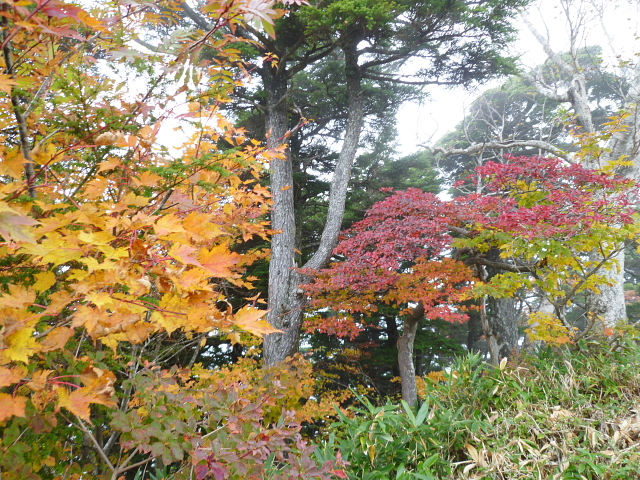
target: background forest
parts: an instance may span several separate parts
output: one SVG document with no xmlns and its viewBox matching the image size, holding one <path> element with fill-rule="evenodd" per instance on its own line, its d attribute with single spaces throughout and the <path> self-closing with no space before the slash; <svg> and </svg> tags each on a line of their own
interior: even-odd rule
<svg viewBox="0 0 640 480">
<path fill-rule="evenodd" d="M 560 0 L 569 42 L 567 50 L 554 51 L 553 30 L 531 19 L 532 0 L 296 0 L 128 1 L 0 0 L 0 479 L 417 479 L 640 479 L 640 331 L 638 182 L 640 69 L 636 54 L 618 55 L 613 37 L 588 35 L 613 10 L 631 16 L 640 6 L 634 1 Z M 480 94 L 457 127 L 431 146 L 404 157 L 396 153 L 400 106 L 424 100 L 438 88 L 482 87 L 499 85 Z M 520 29 L 528 29 L 548 58 L 534 69 L 522 67 L 510 48 Z"/>
</svg>

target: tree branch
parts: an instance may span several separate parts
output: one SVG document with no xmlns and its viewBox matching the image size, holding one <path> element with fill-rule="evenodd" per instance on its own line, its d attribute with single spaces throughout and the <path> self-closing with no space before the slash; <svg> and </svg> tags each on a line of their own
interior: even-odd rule
<svg viewBox="0 0 640 480">
<path fill-rule="evenodd" d="M 440 153 L 446 156 L 482 153 L 486 150 L 499 149 L 506 149 L 520 147 L 530 147 L 539 149 L 550 153 L 570 163 L 574 163 L 573 155 L 570 153 L 555 146 L 551 143 L 539 140 L 511 140 L 502 142 L 495 141 L 472 145 L 466 148 L 451 148 L 447 149 L 442 147 L 437 147 L 433 148 L 425 145 L 420 145 L 435 153 Z"/>
<path fill-rule="evenodd" d="M 203 16 L 194 11 L 186 2 L 182 2 L 178 5 L 184 12 L 197 26 L 203 30 L 208 31 L 213 29 L 214 27 L 213 25 L 208 23 Z"/>
<path fill-rule="evenodd" d="M 483 257 L 478 256 L 474 256 L 461 260 L 467 265 L 483 265 L 488 267 L 511 272 L 518 273 L 533 273 L 536 271 L 536 267 L 528 265 L 509 264 L 509 263 L 493 261 Z"/>
<path fill-rule="evenodd" d="M 378 75 L 370 73 L 363 74 L 363 78 L 374 80 L 382 81 L 391 82 L 398 84 L 411 85 L 421 86 L 432 85 L 460 85 L 460 82 L 451 81 L 431 80 L 418 80 L 414 81 L 406 80 L 402 80 L 399 78 L 391 76 Z"/>
<path fill-rule="evenodd" d="M 35 199 L 37 195 L 35 185 L 35 170 L 32 156 L 26 119 L 21 104 L 21 100 L 13 90 L 10 96 L 13 111 L 17 124 L 22 152 L 23 157 L 27 160 L 25 164 L 25 174 L 29 195 Z M 15 67 L 13 57 L 13 51 L 10 39 L 9 23 L 6 17 L 0 15 L 0 24 L 5 32 L 3 36 L 3 52 L 5 63 L 5 72 L 13 79 L 15 79 Z M 3 4 L 2 10 L 9 8 L 8 4 Z"/>
<path fill-rule="evenodd" d="M 118 472 L 117 471 L 103 450 L 102 446 L 98 442 L 92 432 L 88 429 L 84 423 L 80 418 L 76 416 L 80 429 L 89 437 L 91 441 L 94 445 L 100 456 L 107 465 L 110 470 L 114 473 Z"/>
</svg>

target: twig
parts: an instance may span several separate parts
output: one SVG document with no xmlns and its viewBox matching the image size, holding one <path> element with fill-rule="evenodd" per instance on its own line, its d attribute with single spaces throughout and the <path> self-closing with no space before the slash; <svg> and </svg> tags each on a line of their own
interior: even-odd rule
<svg viewBox="0 0 640 480">
<path fill-rule="evenodd" d="M 90 439 L 96 448 L 100 456 L 107 465 L 114 475 L 118 473 L 118 472 L 104 452 L 101 445 L 100 445 L 95 437 L 80 418 L 76 416 L 80 428 Z M 111 477 L 115 479 L 116 477 Z"/>
</svg>

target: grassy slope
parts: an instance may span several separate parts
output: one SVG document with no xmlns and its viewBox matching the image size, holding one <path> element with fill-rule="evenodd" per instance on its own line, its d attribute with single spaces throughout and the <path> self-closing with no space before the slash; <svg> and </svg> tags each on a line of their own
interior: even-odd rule
<svg viewBox="0 0 640 480">
<path fill-rule="evenodd" d="M 334 425 L 333 434 L 324 446 L 326 454 L 338 447 L 350 463 L 349 478 L 361 480 L 493 479 L 640 479 L 640 348 L 632 341 L 613 349 L 606 340 L 574 347 L 573 351 L 551 349 L 536 357 L 524 358 L 495 370 L 485 367 L 476 356 L 460 360 L 443 382 L 427 381 L 423 392 L 424 403 L 419 411 L 413 412 L 404 405 L 375 406 L 364 400 L 361 408 Z"/>
</svg>

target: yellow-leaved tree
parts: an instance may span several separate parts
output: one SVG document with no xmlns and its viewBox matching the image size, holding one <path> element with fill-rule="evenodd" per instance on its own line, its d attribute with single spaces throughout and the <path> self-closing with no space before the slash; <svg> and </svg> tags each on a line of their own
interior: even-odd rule
<svg viewBox="0 0 640 480">
<path fill-rule="evenodd" d="M 212 336 L 268 333 L 275 330 L 261 318 L 267 312 L 255 306 L 256 299 L 230 302 L 228 289 L 250 290 L 252 278 L 246 274 L 247 267 L 268 254 L 254 238 L 268 238 L 269 193 L 258 181 L 264 165 L 280 155 L 233 126 L 221 109 L 245 78 L 235 31 L 248 17 L 256 18 L 269 33 L 278 14 L 271 1 L 226 0 L 209 2 L 205 9 L 214 27 L 211 31 L 193 30 L 171 35 L 152 51 L 138 48 L 146 36 L 162 32 L 167 15 L 179 2 L 167 0 L 151 3 L 112 1 L 85 8 L 59 0 L 4 0 L 0 2 L 0 300 L 0 472 L 1 478 L 120 478 L 170 473 L 183 478 L 287 478 L 286 468 L 296 468 L 306 478 L 330 478 L 332 465 L 317 466 L 305 452 L 296 428 L 268 424 L 269 416 L 277 411 L 276 396 L 211 382 L 212 374 L 201 369 L 191 372 L 197 350 Z M 276 460 L 292 457 L 289 467 Z"/>
</svg>

